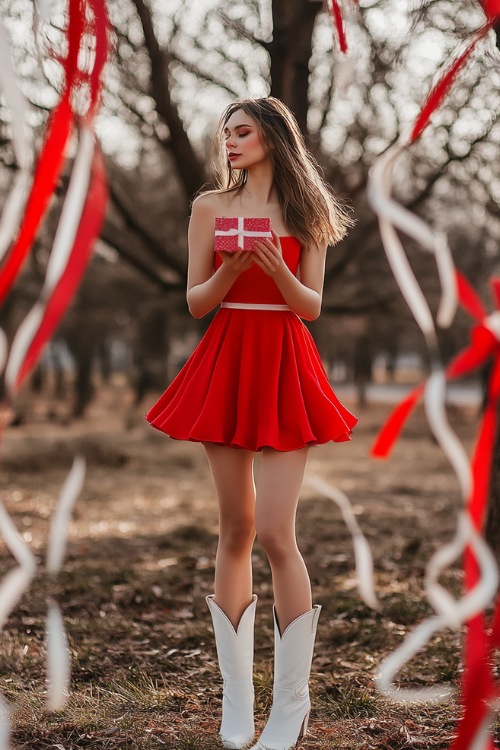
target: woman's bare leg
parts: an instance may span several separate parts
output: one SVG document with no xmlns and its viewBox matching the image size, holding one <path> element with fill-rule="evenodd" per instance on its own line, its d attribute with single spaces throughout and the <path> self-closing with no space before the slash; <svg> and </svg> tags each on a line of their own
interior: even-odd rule
<svg viewBox="0 0 500 750">
<path fill-rule="evenodd" d="M 257 536 L 268 557 L 272 573 L 275 604 L 279 626 L 282 633 L 294 619 L 312 608 L 312 600 L 310 580 L 304 561 L 297 546 L 295 528 L 296 511 L 306 463 L 308 447 L 296 451 L 280 452 L 270 449 L 264 449 L 261 463 L 257 490 L 255 518 Z"/>
<path fill-rule="evenodd" d="M 252 600 L 252 579 L 251 556 L 252 548 L 255 537 L 255 487 L 253 473 L 253 465 L 254 453 L 246 450 L 204 443 L 218 498 L 219 514 L 219 540 L 216 558 L 215 579 L 215 601 L 224 612 L 236 629 L 243 612 Z"/>
</svg>

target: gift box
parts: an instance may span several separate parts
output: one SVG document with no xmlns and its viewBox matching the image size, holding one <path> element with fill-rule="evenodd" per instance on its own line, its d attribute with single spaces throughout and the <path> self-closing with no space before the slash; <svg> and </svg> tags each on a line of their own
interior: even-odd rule
<svg viewBox="0 0 500 750">
<path fill-rule="evenodd" d="M 267 218 L 250 218 L 236 217 L 232 218 L 222 217 L 216 217 L 215 222 L 215 232 L 214 251 L 235 252 L 240 249 L 248 251 L 254 251 L 255 242 L 260 239 L 272 237 L 271 226 L 271 221 Z"/>
</svg>

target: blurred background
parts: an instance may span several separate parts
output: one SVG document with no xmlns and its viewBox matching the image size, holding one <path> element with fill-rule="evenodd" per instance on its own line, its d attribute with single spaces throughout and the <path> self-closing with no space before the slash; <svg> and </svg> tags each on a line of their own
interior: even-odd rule
<svg viewBox="0 0 500 750">
<path fill-rule="evenodd" d="M 15 422 L 27 421 L 34 412 L 32 400 L 43 394 L 45 417 L 64 421 L 83 416 L 102 386 L 123 389 L 125 423 L 132 426 L 180 368 L 208 324 L 210 316 L 198 322 L 189 317 L 185 300 L 187 256 L 186 234 L 191 201 L 198 190 L 211 181 L 210 146 L 221 109 L 237 97 L 274 95 L 293 109 L 310 148 L 339 195 L 352 209 L 357 223 L 343 242 L 329 250 L 322 317 L 310 325 L 333 383 L 356 394 L 360 403 L 379 398 L 397 399 L 398 385 L 419 380 L 427 366 L 424 343 L 394 282 L 380 242 L 377 221 L 366 200 L 367 174 L 375 159 L 411 125 L 439 68 L 460 40 L 484 21 L 478 4 L 464 0 L 428 2 L 417 10 L 402 0 L 365 0 L 350 27 L 350 53 L 346 62 L 339 60 L 331 21 L 322 2 L 311 0 L 168 0 L 114 0 L 108 5 L 114 30 L 114 50 L 107 70 L 104 99 L 96 128 L 106 157 L 111 198 L 103 231 L 78 296 L 16 406 Z M 397 171 L 396 198 L 448 234 L 455 261 L 482 295 L 487 294 L 485 282 L 498 266 L 500 163 L 496 157 L 500 138 L 500 77 L 494 34 L 460 77 L 455 89 Z M 58 99 L 61 71 L 57 62 L 38 58 L 32 30 L 33 3 L 29 0 L 3 0 L 2 7 L 13 44 L 16 68 L 31 106 L 31 123 L 40 137 L 50 109 Z M 10 338 L 38 295 L 68 179 L 62 180 L 46 223 L 13 294 L 0 313 L 0 323 Z M 15 166 L 7 113 L 0 99 L 0 205 L 9 190 Z M 406 242 L 410 260 L 434 310 L 438 291 L 434 259 Z M 440 334 L 445 362 L 465 343 L 468 320 L 460 314 L 451 330 Z M 42 44 L 48 49 L 60 42 L 64 3 L 54 3 L 53 24 L 45 29 Z"/>
<path fill-rule="evenodd" d="M 366 200 L 368 172 L 378 156 L 412 125 L 434 80 L 459 43 L 485 21 L 478 2 L 464 0 L 360 0 L 358 17 L 348 22 L 349 56 L 342 60 L 323 1 L 298 0 L 108 0 L 114 36 L 97 130 L 106 161 L 110 198 L 104 227 L 78 294 L 38 366 L 17 398 L 2 445 L 2 498 L 41 569 L 35 584 L 14 609 L 2 632 L 0 690 L 15 708 L 13 743 L 36 750 L 83 748 L 196 750 L 216 748 L 221 695 L 204 596 L 212 591 L 218 523 L 213 485 L 203 449 L 192 443 L 170 440 L 147 425 L 143 415 L 181 367 L 211 320 L 190 318 L 186 305 L 187 229 L 192 199 L 213 178 L 209 152 L 220 111 L 237 97 L 276 95 L 293 109 L 311 151 L 357 222 L 345 240 L 328 253 L 322 316 L 310 326 L 335 390 L 360 419 L 352 442 L 312 448 L 308 468 L 349 495 L 373 551 L 381 611 L 374 613 L 361 603 L 356 590 L 351 539 L 331 501 L 305 487 L 301 498 L 299 539 L 323 613 L 320 624 L 313 728 L 303 748 L 374 750 L 449 747 L 456 733 L 457 705 L 400 707 L 377 694 L 372 680 L 376 666 L 432 610 L 425 597 L 425 568 L 433 552 L 455 534 L 456 512 L 463 505 L 454 472 L 433 439 L 422 409 L 416 410 L 389 464 L 368 460 L 369 449 L 393 402 L 429 370 L 424 342 L 393 279 L 380 240 L 377 220 Z M 500 56 L 494 32 L 478 48 L 425 132 L 397 165 L 395 197 L 448 236 L 455 262 L 492 309 L 487 280 L 499 271 L 500 129 Z M 32 0 L 0 0 L 22 88 L 30 103 L 30 122 L 39 146 L 50 111 L 59 99 L 63 72 L 51 52 L 61 54 L 66 2 L 53 0 L 52 24 L 43 26 L 38 48 L 34 40 Z M 69 177 L 68 166 L 18 282 L 0 312 L 0 325 L 10 340 L 39 295 Z M 44 704 L 46 598 L 62 602 L 73 662 L 71 697 L 65 710 L 49 715 Z M 64 569 L 57 582 L 42 573 L 50 516 L 74 455 L 84 454 L 89 468 L 84 490 L 72 517 Z M 258 722 L 268 714 L 271 688 L 272 585 L 265 555 L 256 543 L 252 560 L 260 609 L 257 637 L 256 691 Z M 402 685 L 458 684 L 462 675 L 460 631 L 441 632 L 401 675 Z M 449 421 L 470 453 L 474 444 L 481 398 L 481 373 L 453 388 Z M 0 212 L 16 171 L 9 115 L 0 95 Z M 434 259 L 403 237 L 411 264 L 434 312 L 439 292 Z M 468 342 L 470 320 L 460 312 L 449 330 L 438 333 L 444 362 Z M 486 532 L 500 556 L 500 438 Z M 457 598 L 464 588 L 458 562 L 439 578 Z M 14 563 L 7 547 L 1 546 L 0 568 L 9 571 Z M 500 742 L 499 720 L 493 729 Z"/>
</svg>

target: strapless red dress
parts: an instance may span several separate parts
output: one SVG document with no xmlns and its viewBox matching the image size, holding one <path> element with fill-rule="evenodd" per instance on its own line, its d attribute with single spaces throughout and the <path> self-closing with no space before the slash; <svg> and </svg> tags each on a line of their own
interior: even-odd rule
<svg viewBox="0 0 500 750">
<path fill-rule="evenodd" d="M 224 299 L 224 303 L 249 305 L 250 309 L 222 307 L 218 310 L 205 335 L 175 379 L 145 417 L 152 426 L 176 439 L 213 443 L 256 451 L 267 447 L 282 451 L 296 450 L 308 445 L 349 440 L 357 418 L 342 405 L 333 391 L 311 335 L 301 319 L 292 310 L 272 309 L 251 309 L 252 305 L 285 305 L 285 301 L 274 281 L 255 264 L 251 268 L 241 273 Z M 293 237 L 281 237 L 281 243 L 284 260 L 292 272 L 296 275 L 300 258 L 300 243 Z M 215 269 L 223 262 L 215 253 Z"/>
</svg>

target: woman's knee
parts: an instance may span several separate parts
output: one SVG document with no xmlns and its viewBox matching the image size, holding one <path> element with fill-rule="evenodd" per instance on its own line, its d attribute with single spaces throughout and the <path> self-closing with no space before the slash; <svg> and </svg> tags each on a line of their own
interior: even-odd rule
<svg viewBox="0 0 500 750">
<path fill-rule="evenodd" d="M 255 526 L 253 516 L 245 516 L 235 519 L 225 519 L 220 521 L 219 538 L 219 544 L 223 546 L 226 551 L 235 553 L 252 546 L 255 538 Z"/>
<path fill-rule="evenodd" d="M 281 528 L 272 528 L 266 527 L 257 529 L 257 539 L 271 562 L 279 563 L 280 561 L 285 560 L 292 554 L 296 554 L 297 549 L 295 536 Z"/>
</svg>

